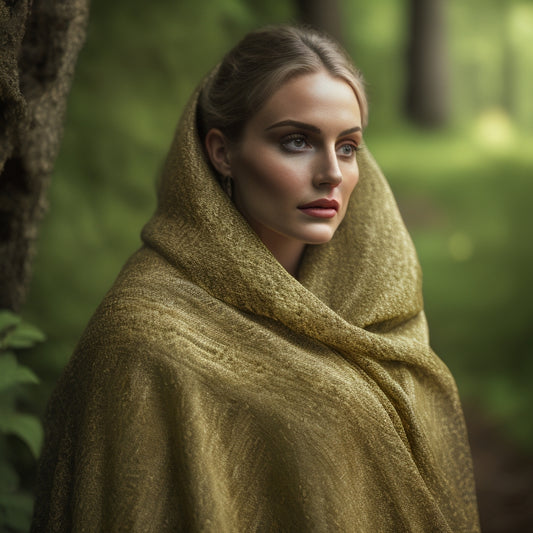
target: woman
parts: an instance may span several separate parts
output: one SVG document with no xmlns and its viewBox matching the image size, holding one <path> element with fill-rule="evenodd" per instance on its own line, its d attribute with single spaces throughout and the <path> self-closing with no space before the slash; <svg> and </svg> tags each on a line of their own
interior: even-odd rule
<svg viewBox="0 0 533 533">
<path fill-rule="evenodd" d="M 421 296 L 419 263 L 388 186 L 361 140 L 368 113 L 361 77 L 338 46 L 315 32 L 289 27 L 273 27 L 248 34 L 194 94 L 180 121 L 159 187 L 158 209 L 143 231 L 144 246 L 130 259 L 88 326 L 50 402 L 33 531 L 215 531 L 472 532 L 478 529 L 471 463 L 461 410 L 453 378 L 429 347 Z"/>
</svg>

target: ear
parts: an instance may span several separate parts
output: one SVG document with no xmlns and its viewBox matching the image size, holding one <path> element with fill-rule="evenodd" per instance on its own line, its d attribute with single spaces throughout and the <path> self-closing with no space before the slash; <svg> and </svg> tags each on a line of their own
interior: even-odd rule
<svg viewBox="0 0 533 533">
<path fill-rule="evenodd" d="M 231 169 L 229 153 L 229 142 L 220 130 L 213 128 L 207 134 L 205 140 L 205 145 L 210 161 L 217 171 L 223 176 L 231 175 Z"/>
</svg>

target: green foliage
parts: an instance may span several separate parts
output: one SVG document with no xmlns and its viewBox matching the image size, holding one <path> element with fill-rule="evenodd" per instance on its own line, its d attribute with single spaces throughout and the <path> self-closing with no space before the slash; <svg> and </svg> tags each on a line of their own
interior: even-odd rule
<svg viewBox="0 0 533 533">
<path fill-rule="evenodd" d="M 36 343 L 44 340 L 44 335 L 32 325 L 22 321 L 20 317 L 8 311 L 0 311 L 0 531 L 27 531 L 32 513 L 32 498 L 30 493 L 21 489 L 19 475 L 15 464 L 17 459 L 14 455 L 10 436 L 15 436 L 27 445 L 33 456 L 34 460 L 38 459 L 43 437 L 43 433 L 39 418 L 21 411 L 19 404 L 24 395 L 24 385 L 39 383 L 38 379 L 34 372 L 27 367 L 19 363 L 14 351 L 31 347 Z"/>
<path fill-rule="evenodd" d="M 451 1 L 448 15 L 450 42 L 449 49 L 455 120 L 464 122 L 471 120 L 488 109 L 495 108 L 505 110 L 522 128 L 531 130 L 533 122 L 533 101 L 530 97 L 533 80 L 533 50 L 530 45 L 533 37 L 533 3 L 529 0 L 507 0 L 491 1 L 488 6 L 486 0 L 471 0 L 467 2 Z"/>
<path fill-rule="evenodd" d="M 403 113 L 405 76 L 405 58 L 408 29 L 408 22 L 405 1 L 377 0 L 370 2 L 354 2 L 350 0 L 343 0 L 345 47 L 356 65 L 362 72 L 366 81 L 371 115 L 369 127 L 373 130 L 382 127 L 387 128 L 401 119 Z"/>
</svg>

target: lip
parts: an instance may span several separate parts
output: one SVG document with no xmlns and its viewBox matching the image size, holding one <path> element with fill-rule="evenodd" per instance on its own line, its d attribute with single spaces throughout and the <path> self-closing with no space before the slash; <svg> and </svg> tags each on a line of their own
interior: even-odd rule
<svg viewBox="0 0 533 533">
<path fill-rule="evenodd" d="M 310 216 L 317 218 L 333 218 L 337 214 L 339 207 L 339 203 L 335 200 L 331 199 L 323 198 L 311 202 L 298 207 L 301 211 Z"/>
<path fill-rule="evenodd" d="M 332 199 L 322 198 L 324 199 L 319 199 L 304 205 L 300 206 L 299 205 L 299 209 L 319 208 L 333 209 L 338 212 L 339 204 L 336 200 Z"/>
</svg>

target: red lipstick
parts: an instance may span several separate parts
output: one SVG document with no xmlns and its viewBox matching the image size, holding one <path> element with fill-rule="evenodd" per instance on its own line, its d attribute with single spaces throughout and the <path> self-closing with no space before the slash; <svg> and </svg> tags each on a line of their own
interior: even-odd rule
<svg viewBox="0 0 533 533">
<path fill-rule="evenodd" d="M 301 211 L 310 216 L 318 218 L 330 218 L 334 217 L 337 213 L 339 208 L 339 204 L 336 200 L 323 198 L 306 204 L 298 207 Z"/>
</svg>

